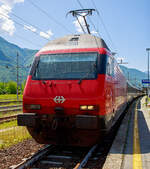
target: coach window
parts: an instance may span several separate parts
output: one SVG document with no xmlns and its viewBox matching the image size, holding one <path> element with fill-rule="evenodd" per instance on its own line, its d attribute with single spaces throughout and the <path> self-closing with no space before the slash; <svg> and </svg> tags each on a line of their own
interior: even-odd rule
<svg viewBox="0 0 150 169">
<path fill-rule="evenodd" d="M 114 76 L 114 58 L 111 58 L 112 62 L 111 60 L 111 76 Z"/>
</svg>

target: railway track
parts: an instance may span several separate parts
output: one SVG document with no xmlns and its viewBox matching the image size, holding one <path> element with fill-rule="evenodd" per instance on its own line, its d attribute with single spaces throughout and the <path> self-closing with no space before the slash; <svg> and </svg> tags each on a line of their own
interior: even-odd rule
<svg viewBox="0 0 150 169">
<path fill-rule="evenodd" d="M 60 146 L 48 145 L 44 148 L 29 158 L 27 159 L 23 159 L 23 162 L 15 166 L 11 166 L 10 169 L 52 169 L 56 168 L 67 169 L 80 169 L 85 168 L 98 169 L 102 168 L 106 158 L 114 139 L 118 129 L 121 123 L 123 116 L 122 117 L 113 129 L 104 137 L 102 142 L 90 148 L 76 147 L 66 147 Z"/>
<path fill-rule="evenodd" d="M 12 103 L 16 104 L 14 103 L 22 103 L 22 100 L 17 101 L 13 100 L 2 100 L 4 101 L 0 101 L 0 105 L 8 104 Z"/>
<path fill-rule="evenodd" d="M 27 159 L 23 159 L 23 162 L 15 166 L 11 166 L 10 169 L 52 169 L 56 168 L 69 169 L 80 169 L 85 168 L 98 169 L 102 168 L 108 153 L 110 149 L 116 134 L 123 118 L 125 114 L 129 107 L 128 107 L 120 119 L 107 135 L 104 137 L 100 143 L 90 148 L 76 147 L 68 147 L 60 146 L 48 145 L 46 146 L 38 152 Z"/>
<path fill-rule="evenodd" d="M 11 120 L 16 120 L 17 119 L 17 115 L 10 115 L 12 116 L 1 117 L 0 120 L 0 124 L 6 122 L 13 121 Z"/>
<path fill-rule="evenodd" d="M 44 169 L 60 167 L 65 168 L 71 168 L 78 169 L 84 167 L 94 151 L 97 147 L 97 145 L 93 146 L 89 151 L 89 148 L 77 148 L 79 149 L 72 147 L 64 147 L 56 146 L 48 145 L 50 146 L 46 146 L 36 154 L 34 155 L 30 158 L 16 166 L 12 166 L 9 168 L 14 169 L 31 169 L 35 168 L 40 169 L 40 168 Z"/>
<path fill-rule="evenodd" d="M 90 148 L 80 147 L 65 147 L 61 146 L 47 145 L 41 150 L 29 158 L 27 159 L 23 159 L 23 162 L 15 166 L 11 166 L 10 169 L 52 169 L 56 168 L 69 169 L 74 169 L 91 168 L 93 169 L 100 168 L 103 166 L 105 159 L 110 148 L 113 140 L 112 137 L 110 140 L 110 134 L 109 137 L 107 135 L 103 142 L 99 144 L 97 144 Z"/>
<path fill-rule="evenodd" d="M 76 147 L 68 147 L 49 145 L 47 146 L 29 158 L 27 159 L 23 159 L 23 162 L 15 166 L 11 166 L 10 169 L 52 169 L 56 168 L 67 169 L 80 169 L 85 168 L 98 169 L 102 168 L 108 153 L 110 149 L 116 134 L 123 118 L 123 115 L 120 120 L 116 123 L 115 127 L 111 129 L 111 130 L 103 139 L 100 143 L 90 148 Z M 125 111 L 124 114 L 125 116 Z"/>
<path fill-rule="evenodd" d="M 19 105 L 12 105 L 8 106 L 10 105 L 0 106 L 0 112 L 2 115 L 2 117 L 0 117 L 0 123 L 6 122 L 10 122 L 9 121 L 17 119 L 17 114 L 15 114 L 13 112 L 23 111 L 22 110 L 22 104 L 17 104 Z M 9 112 L 13 113 L 14 114 L 10 115 L 8 114 L 7 116 L 7 113 L 11 113 Z"/>
<path fill-rule="evenodd" d="M 9 105 L 5 106 L 0 106 L 0 110 L 3 110 L 11 108 L 15 108 L 22 107 L 22 104 L 17 104 L 19 105 L 13 105 L 7 106 Z"/>
<path fill-rule="evenodd" d="M 22 109 L 22 105 L 13 105 L 11 106 L 1 106 L 0 109 L 0 113 L 4 113 L 11 112 L 21 111 Z"/>
</svg>

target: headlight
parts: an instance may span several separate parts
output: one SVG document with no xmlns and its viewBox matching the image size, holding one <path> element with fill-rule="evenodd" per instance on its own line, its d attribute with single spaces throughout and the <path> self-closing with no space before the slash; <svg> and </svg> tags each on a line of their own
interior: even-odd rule
<svg viewBox="0 0 150 169">
<path fill-rule="evenodd" d="M 24 107 L 25 109 L 30 110 L 40 110 L 41 109 L 41 105 L 35 104 L 25 104 Z"/>
<path fill-rule="evenodd" d="M 83 106 L 80 106 L 80 110 L 87 110 L 88 106 L 85 105 L 81 105 Z"/>
<path fill-rule="evenodd" d="M 88 110 L 94 110 L 94 106 L 93 105 L 89 105 L 91 106 L 88 106 Z"/>
<path fill-rule="evenodd" d="M 98 110 L 98 105 L 81 105 L 80 108 L 80 110 L 87 110 L 85 111 L 90 110 L 88 111 Z"/>
</svg>

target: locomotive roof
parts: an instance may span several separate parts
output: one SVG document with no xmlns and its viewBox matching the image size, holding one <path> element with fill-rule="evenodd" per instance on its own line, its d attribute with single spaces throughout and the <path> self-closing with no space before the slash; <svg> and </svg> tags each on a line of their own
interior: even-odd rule
<svg viewBox="0 0 150 169">
<path fill-rule="evenodd" d="M 47 43 L 40 51 L 41 52 L 55 50 L 73 49 L 84 48 L 105 48 L 109 50 L 109 49 L 106 44 L 104 40 L 101 38 L 88 34 L 81 34 L 79 35 L 68 35 L 61 38 L 59 38 L 55 40 L 53 40 Z"/>
</svg>

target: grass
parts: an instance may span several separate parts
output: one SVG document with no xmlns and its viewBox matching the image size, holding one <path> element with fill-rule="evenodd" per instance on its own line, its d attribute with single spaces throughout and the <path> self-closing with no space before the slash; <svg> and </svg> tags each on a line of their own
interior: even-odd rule
<svg viewBox="0 0 150 169">
<path fill-rule="evenodd" d="M 17 100 L 17 95 L 15 94 L 3 94 L 5 95 L 0 95 L 0 100 Z M 19 95 L 19 99 L 22 100 L 22 95 Z"/>
<path fill-rule="evenodd" d="M 26 139 L 31 138 L 31 137 L 26 128 L 27 127 L 17 126 L 17 120 L 13 120 L 15 121 L 8 122 L 1 124 L 0 125 L 0 149 L 5 148 L 6 148 L 13 145 L 18 143 Z"/>
<path fill-rule="evenodd" d="M 31 137 L 26 128 L 27 127 L 17 126 L 17 120 L 14 120 L 9 122 L 5 122 L 1 124 L 0 125 L 0 149 L 9 147 L 10 146 L 11 146 Z M 15 100 L 17 100 L 17 98 L 16 94 L 6 95 L 0 95 L 0 101 Z M 3 117 L 13 115 L 20 113 L 21 113 L 21 111 L 17 111 L 15 112 L 11 111 L 7 113 L 0 113 L 0 117 Z M 8 104 L 3 103 L 7 106 L 8 105 L 14 105 L 14 103 Z M 19 99 L 22 100 L 22 95 L 19 95 Z"/>
<path fill-rule="evenodd" d="M 150 97 L 148 97 L 147 95 L 144 97 L 145 101 L 144 105 L 146 105 L 146 107 L 149 103 L 150 105 Z"/>
<path fill-rule="evenodd" d="M 5 122 L 1 124 L 0 125 L 0 130 L 12 127 L 16 127 L 17 125 L 17 120 L 14 120 L 9 122 Z"/>
<path fill-rule="evenodd" d="M 4 102 L 5 103 L 0 104 L 0 107 L 9 106 L 18 105 L 22 105 L 21 102 L 12 103 L 8 103 Z"/>
<path fill-rule="evenodd" d="M 9 116 L 19 114 L 23 112 L 19 110 L 19 111 L 12 112 L 14 111 L 12 111 L 5 113 L 0 112 L 0 118 Z"/>
</svg>

